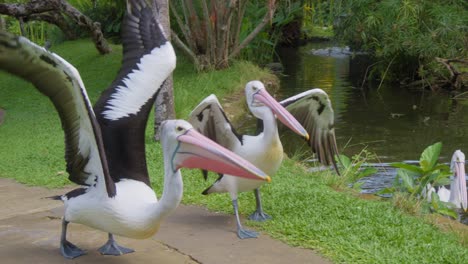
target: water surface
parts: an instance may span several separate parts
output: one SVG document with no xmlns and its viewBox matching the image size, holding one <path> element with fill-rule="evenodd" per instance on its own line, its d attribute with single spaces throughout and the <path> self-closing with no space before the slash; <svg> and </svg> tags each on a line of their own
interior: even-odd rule
<svg viewBox="0 0 468 264">
<path fill-rule="evenodd" d="M 281 80 L 281 88 L 276 97 L 282 99 L 312 88 L 321 88 L 327 92 L 332 102 L 335 113 L 335 131 L 340 152 L 350 157 L 365 149 L 375 154 L 376 158 L 369 161 L 368 166 L 378 167 L 378 173 L 362 179 L 362 193 L 372 193 L 392 185 L 396 171 L 389 163 L 402 161 L 417 164 L 422 151 L 428 146 L 440 141 L 444 144 L 439 162 L 449 163 L 453 152 L 459 149 L 468 155 L 468 100 L 454 99 L 454 94 L 445 91 L 437 92 L 409 89 L 393 84 L 384 84 L 379 88 L 380 82 L 373 83 L 363 82 L 367 67 L 370 63 L 365 56 L 333 56 L 313 55 L 315 50 L 332 47 L 332 43 L 311 43 L 297 48 L 282 48 L 278 50 L 284 70 Z"/>
<path fill-rule="evenodd" d="M 283 48 L 278 51 L 284 66 L 284 74 L 281 78 L 281 89 L 277 97 L 284 98 L 312 88 L 321 88 L 329 94 L 335 113 L 335 128 L 339 149 L 345 154 L 350 156 L 365 148 L 377 155 L 380 162 L 391 162 L 409 160 L 418 160 L 421 153 L 427 146 L 439 141 L 443 143 L 441 162 L 449 162 L 453 152 L 458 149 L 468 153 L 468 101 L 451 99 L 452 95 L 447 92 L 434 93 L 427 91 L 410 90 L 396 85 L 383 85 L 377 90 L 379 83 L 366 83 L 362 86 L 363 76 L 368 64 L 361 55 L 352 60 L 350 56 L 341 56 L 337 57 L 312 55 L 312 50 L 330 46 L 330 43 L 312 43 L 298 48 Z"/>
</svg>

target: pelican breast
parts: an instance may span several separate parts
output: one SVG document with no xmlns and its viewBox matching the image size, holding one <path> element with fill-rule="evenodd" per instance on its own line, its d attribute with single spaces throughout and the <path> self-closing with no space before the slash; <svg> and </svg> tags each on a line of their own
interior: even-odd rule
<svg viewBox="0 0 468 264">
<path fill-rule="evenodd" d="M 279 168 L 283 159 L 283 147 L 279 139 L 275 139 L 268 142 L 264 142 L 263 140 L 258 140 L 258 137 L 262 137 L 263 133 L 258 136 L 254 137 L 249 136 L 245 136 L 245 143 L 242 148 L 235 152 L 241 156 L 245 157 L 248 160 L 263 171 L 267 173 L 268 175 L 273 176 Z"/>
</svg>

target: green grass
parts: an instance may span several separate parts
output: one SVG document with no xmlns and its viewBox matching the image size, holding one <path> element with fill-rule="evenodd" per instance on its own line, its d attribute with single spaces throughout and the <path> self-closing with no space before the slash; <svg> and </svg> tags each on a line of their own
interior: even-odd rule
<svg viewBox="0 0 468 264">
<path fill-rule="evenodd" d="M 443 232 L 436 226 L 423 219 L 403 213 L 388 202 L 361 199 L 350 191 L 338 192 L 327 185 L 327 177 L 320 174 L 307 173 L 305 167 L 290 159 L 286 159 L 271 183 L 263 186 L 262 191 L 265 211 L 273 216 L 273 220 L 263 223 L 245 222 L 248 224 L 292 245 L 314 249 L 337 263 L 468 263 L 468 249 L 454 232 Z M 6 109 L 6 120 L 0 127 L 0 177 L 13 178 L 23 183 L 51 187 L 60 187 L 69 183 L 64 172 L 63 147 L 63 135 L 56 112 L 51 104 L 30 85 L 16 78 L 0 72 L 0 107 Z M 206 73 L 196 73 L 185 60 L 179 58 L 177 70 L 174 74 L 177 114 L 179 118 L 186 118 L 191 109 L 204 97 L 214 92 L 220 97 L 241 89 L 248 80 L 268 78 L 268 74 L 245 62 L 236 63 L 228 70 Z M 107 56 L 100 56 L 89 42 L 80 40 L 55 47 L 55 51 L 75 65 L 81 73 L 90 97 L 94 101 L 113 78 L 120 64 L 120 46 L 113 46 L 114 52 Z M 204 182 L 198 170 L 183 170 L 185 190 L 183 203 L 202 205 L 217 211 L 232 213 L 231 203 L 228 194 L 215 194 L 204 196 L 199 194 L 217 178 L 212 174 L 208 182 Z M 163 174 L 160 144 L 151 141 L 153 130 L 150 121 L 147 131 L 147 147 L 149 168 L 153 185 L 157 193 L 161 194 Z M 255 202 L 252 193 L 242 193 L 239 198 L 241 214 L 248 215 L 254 210 Z"/>
</svg>

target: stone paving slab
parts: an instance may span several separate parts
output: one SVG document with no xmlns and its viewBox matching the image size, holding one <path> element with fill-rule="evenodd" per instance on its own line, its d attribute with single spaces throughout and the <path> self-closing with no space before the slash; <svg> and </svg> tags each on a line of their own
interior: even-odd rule
<svg viewBox="0 0 468 264">
<path fill-rule="evenodd" d="M 100 255 L 97 250 L 107 239 L 107 234 L 78 224 L 69 224 L 68 239 L 82 249 L 87 251 L 87 255 L 71 260 L 63 259 L 58 249 L 63 209 L 62 202 L 43 198 L 63 193 L 71 189 L 49 189 L 37 187 L 29 187 L 17 183 L 12 180 L 0 178 L 0 200 L 2 204 L 0 208 L 0 264 L 31 263 L 35 264 L 48 263 L 123 263 L 204 264 L 219 264 L 228 263 L 237 264 L 250 263 L 267 264 L 284 263 L 290 264 L 301 263 L 331 263 L 310 250 L 291 247 L 264 234 L 256 239 L 238 240 L 235 231 L 235 216 L 210 212 L 201 207 L 181 205 L 161 226 L 160 230 L 152 239 L 138 240 L 121 237 L 116 237 L 118 242 L 122 245 L 135 249 L 135 253 L 117 257 Z"/>
</svg>

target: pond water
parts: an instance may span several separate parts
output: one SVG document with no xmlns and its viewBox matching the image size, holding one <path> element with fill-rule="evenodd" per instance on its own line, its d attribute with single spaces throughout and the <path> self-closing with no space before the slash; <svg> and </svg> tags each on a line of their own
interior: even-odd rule
<svg viewBox="0 0 468 264">
<path fill-rule="evenodd" d="M 277 97 L 284 98 L 312 88 L 320 88 L 326 91 L 330 97 L 335 113 L 335 128 L 339 149 L 348 156 L 357 153 L 365 147 L 379 157 L 380 162 L 391 162 L 409 160 L 418 160 L 421 153 L 427 146 L 439 141 L 443 143 L 441 162 L 449 162 L 453 152 L 458 148 L 468 153 L 468 101 L 451 99 L 452 95 L 443 91 L 436 94 L 426 91 L 413 91 L 393 85 L 383 85 L 377 91 L 378 83 L 365 83 L 362 87 L 362 80 L 368 64 L 360 55 L 353 59 L 348 56 L 341 56 L 337 57 L 312 55 L 311 50 L 329 47 L 331 43 L 312 43 L 298 48 L 283 48 L 278 51 L 284 66 L 284 71 L 281 80 L 281 89 Z"/>
<path fill-rule="evenodd" d="M 364 76 L 369 63 L 365 56 L 359 55 L 353 57 L 343 54 L 336 56 L 329 56 L 326 52 L 318 56 L 320 49 L 328 49 L 334 45 L 323 41 L 322 43 L 312 43 L 296 48 L 283 47 L 277 51 L 284 68 L 281 78 L 281 88 L 276 97 L 282 99 L 312 88 L 320 88 L 327 92 L 331 100 L 335 113 L 335 131 L 339 150 L 349 157 L 358 153 L 365 148 L 378 157 L 369 165 L 379 167 L 379 172 L 375 175 L 364 179 L 363 192 L 371 193 L 390 185 L 396 172 L 388 163 L 402 161 L 417 162 L 422 151 L 428 146 L 440 140 L 443 144 L 440 162 L 449 162 L 454 151 L 459 149 L 468 155 L 468 100 L 462 100 L 460 96 L 453 100 L 454 95 L 447 92 L 434 93 L 429 91 L 411 90 L 394 85 L 383 85 L 378 89 L 379 83 L 363 83 Z"/>
</svg>

